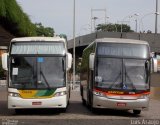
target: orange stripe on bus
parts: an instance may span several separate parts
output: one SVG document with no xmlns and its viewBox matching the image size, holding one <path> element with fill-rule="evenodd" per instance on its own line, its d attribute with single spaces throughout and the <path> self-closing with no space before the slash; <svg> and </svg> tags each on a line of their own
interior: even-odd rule
<svg viewBox="0 0 160 125">
<path fill-rule="evenodd" d="M 114 94 L 106 92 L 101 91 L 96 89 L 94 89 L 94 91 L 104 93 L 102 94 L 113 96 L 120 96 L 118 95 L 125 96 L 136 96 L 145 95 L 149 95 L 151 93 L 149 92 L 145 92 L 138 94 Z"/>
</svg>

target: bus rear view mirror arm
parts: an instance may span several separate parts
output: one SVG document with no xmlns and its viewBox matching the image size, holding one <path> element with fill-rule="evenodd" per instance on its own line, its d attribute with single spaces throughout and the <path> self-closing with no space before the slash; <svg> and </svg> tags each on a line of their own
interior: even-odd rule
<svg viewBox="0 0 160 125">
<path fill-rule="evenodd" d="M 7 71 L 8 69 L 8 53 L 3 53 L 2 56 L 2 68 Z"/>
<path fill-rule="evenodd" d="M 89 56 L 89 67 L 92 71 L 94 68 L 94 63 L 95 57 L 95 53 L 91 53 Z"/>
</svg>

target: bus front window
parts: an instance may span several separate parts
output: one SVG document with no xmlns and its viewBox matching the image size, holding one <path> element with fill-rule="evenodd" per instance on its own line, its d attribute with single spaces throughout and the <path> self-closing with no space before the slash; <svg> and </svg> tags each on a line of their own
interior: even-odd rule
<svg viewBox="0 0 160 125">
<path fill-rule="evenodd" d="M 97 76 L 95 77 L 96 87 L 104 88 L 108 89 L 129 90 L 145 90 L 149 88 L 148 79 L 148 69 L 146 65 L 146 60 L 127 59 L 115 58 L 98 58 L 97 61 L 97 70 L 96 74 Z M 97 78 L 101 78 L 102 79 L 98 81 Z"/>
<path fill-rule="evenodd" d="M 64 80 L 64 65 L 65 67 L 64 57 L 20 57 L 16 56 L 11 58 L 11 65 L 10 79 L 11 77 L 10 87 L 22 89 L 34 89 L 38 88 L 43 89 L 50 88 L 61 87 L 65 85 Z"/>
<path fill-rule="evenodd" d="M 104 88 L 108 88 L 112 86 L 114 84 L 116 84 L 117 88 L 121 89 L 119 88 L 121 88 L 120 84 L 121 85 L 120 83 L 122 83 L 122 63 L 121 59 L 109 58 L 98 58 L 97 61 L 97 68 L 98 66 L 97 71 L 97 77 L 99 76 L 101 79 L 101 81 L 98 81 L 95 79 L 97 87 Z"/>
<path fill-rule="evenodd" d="M 136 90 L 144 90 L 149 89 L 148 81 L 147 77 L 148 79 L 148 74 L 149 70 L 148 69 L 148 65 L 149 65 L 146 60 L 142 60 L 130 59 L 124 59 L 124 66 L 123 64 L 124 68 L 123 66 L 124 70 L 124 85 L 125 83 L 129 90 L 130 89 L 134 88 Z"/>
<path fill-rule="evenodd" d="M 40 57 L 39 59 L 38 57 L 38 88 L 49 87 L 47 88 L 61 87 L 65 86 L 64 77 L 65 79 L 64 75 L 65 73 L 64 68 L 65 64 L 64 57 L 43 57 L 45 58 Z"/>
</svg>

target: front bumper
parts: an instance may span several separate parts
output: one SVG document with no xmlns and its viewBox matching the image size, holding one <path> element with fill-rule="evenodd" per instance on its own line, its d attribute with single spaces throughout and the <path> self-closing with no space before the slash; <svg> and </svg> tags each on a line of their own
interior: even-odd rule
<svg viewBox="0 0 160 125">
<path fill-rule="evenodd" d="M 67 96 L 65 95 L 63 96 L 55 97 L 43 99 L 25 99 L 18 97 L 14 97 L 8 96 L 8 108 L 11 109 L 18 109 L 33 108 L 66 108 L 67 104 Z M 34 103 L 37 103 L 37 105 L 32 104 Z M 41 104 L 38 104 L 39 103 Z"/>
<path fill-rule="evenodd" d="M 142 99 L 135 99 L 131 100 L 127 99 L 129 100 L 122 99 L 124 100 L 116 99 L 112 99 L 105 97 L 98 96 L 94 95 L 93 98 L 93 107 L 96 108 L 104 108 L 117 109 L 121 109 L 128 110 L 132 109 L 137 110 L 147 110 L 149 105 L 149 97 Z"/>
</svg>

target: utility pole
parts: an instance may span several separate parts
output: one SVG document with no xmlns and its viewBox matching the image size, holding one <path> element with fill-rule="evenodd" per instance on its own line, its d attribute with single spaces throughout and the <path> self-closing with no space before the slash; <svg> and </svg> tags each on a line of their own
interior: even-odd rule
<svg viewBox="0 0 160 125">
<path fill-rule="evenodd" d="M 91 34 L 92 32 L 92 23 L 93 15 L 92 8 L 91 10 Z"/>
<path fill-rule="evenodd" d="M 138 28 L 137 19 L 135 19 L 136 27 L 135 25 L 135 30 L 137 33 L 137 26 Z"/>
<path fill-rule="evenodd" d="M 94 32 L 96 29 L 96 21 L 98 18 L 99 17 L 94 17 L 92 18 L 94 21 Z"/>
<path fill-rule="evenodd" d="M 155 34 L 157 34 L 158 26 L 158 0 L 156 0 L 156 6 L 155 19 Z"/>
<path fill-rule="evenodd" d="M 73 7 L 74 5 L 73 10 L 73 83 L 72 90 L 75 84 L 75 0 L 74 0 Z"/>
</svg>

